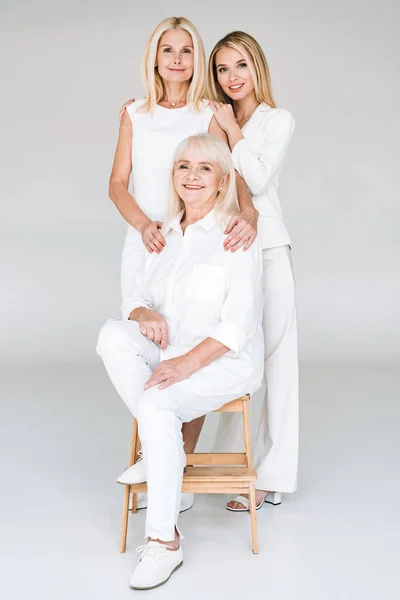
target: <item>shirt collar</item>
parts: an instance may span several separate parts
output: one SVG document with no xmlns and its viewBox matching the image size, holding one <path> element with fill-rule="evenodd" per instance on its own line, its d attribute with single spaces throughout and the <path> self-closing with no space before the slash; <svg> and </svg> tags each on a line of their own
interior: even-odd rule
<svg viewBox="0 0 400 600">
<path fill-rule="evenodd" d="M 207 215 L 192 225 L 190 226 L 196 227 L 200 227 L 207 231 L 211 230 L 215 226 L 217 222 L 217 218 L 215 209 L 212 209 Z M 183 209 L 169 222 L 165 229 L 165 233 L 167 233 L 172 229 L 175 231 L 182 233 L 181 222 L 184 213 Z"/>
</svg>

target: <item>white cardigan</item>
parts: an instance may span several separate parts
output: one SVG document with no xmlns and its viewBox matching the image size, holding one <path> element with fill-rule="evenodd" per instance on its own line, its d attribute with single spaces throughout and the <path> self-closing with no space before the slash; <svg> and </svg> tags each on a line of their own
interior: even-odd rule
<svg viewBox="0 0 400 600">
<path fill-rule="evenodd" d="M 283 215 L 277 192 L 278 186 L 278 176 L 283 165 L 294 128 L 294 118 L 289 111 L 279 108 L 273 108 L 266 104 L 260 104 L 242 130 L 244 138 L 235 145 L 232 152 L 233 161 L 235 168 L 245 181 L 249 190 L 253 197 L 254 204 L 260 214 L 258 225 L 258 234 L 263 248 L 268 248 L 290 244 L 290 238 L 283 220 Z"/>
</svg>

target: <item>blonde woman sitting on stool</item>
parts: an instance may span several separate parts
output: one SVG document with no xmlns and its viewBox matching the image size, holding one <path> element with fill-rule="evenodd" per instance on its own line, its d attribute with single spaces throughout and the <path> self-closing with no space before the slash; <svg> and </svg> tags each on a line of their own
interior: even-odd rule
<svg viewBox="0 0 400 600">
<path fill-rule="evenodd" d="M 247 393 L 253 393 L 260 387 L 263 373 L 262 300 L 262 261 L 260 244 L 258 240 L 246 251 L 225 252 L 223 245 L 224 231 L 231 216 L 239 212 L 235 183 L 235 174 L 228 147 L 218 138 L 209 134 L 200 134 L 184 140 L 176 151 L 173 168 L 169 202 L 169 216 L 162 228 L 166 244 L 163 253 L 146 254 L 141 265 L 134 274 L 134 295 L 129 320 L 109 320 L 100 331 L 97 350 L 117 391 L 138 422 L 148 489 L 148 506 L 145 531 L 147 543 L 140 548 L 140 558 L 129 583 L 133 589 L 150 589 L 165 583 L 182 564 L 183 558 L 178 521 L 183 472 L 186 463 L 182 439 L 182 424 L 204 415 Z"/>
</svg>

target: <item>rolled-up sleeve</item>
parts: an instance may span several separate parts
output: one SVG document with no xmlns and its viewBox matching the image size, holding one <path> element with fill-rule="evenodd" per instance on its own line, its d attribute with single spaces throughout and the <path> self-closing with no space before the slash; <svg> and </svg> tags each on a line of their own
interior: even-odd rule
<svg viewBox="0 0 400 600">
<path fill-rule="evenodd" d="M 234 253 L 230 253 L 230 265 L 228 283 L 228 292 L 222 308 L 220 321 L 209 335 L 231 349 L 230 356 L 237 356 L 246 346 L 261 325 L 263 296 L 262 291 L 262 254 L 260 242 L 257 238 L 250 249 L 245 252 L 241 249 Z"/>
<path fill-rule="evenodd" d="M 253 196 L 266 192 L 269 187 L 281 170 L 294 129 L 294 118 L 290 112 L 284 109 L 274 109 L 276 112 L 272 120 L 268 123 L 264 125 L 265 129 L 263 137 L 262 147 L 260 152 L 256 152 L 249 140 L 245 138 L 237 142 L 232 151 L 232 157 L 235 168 L 244 180 Z"/>
</svg>

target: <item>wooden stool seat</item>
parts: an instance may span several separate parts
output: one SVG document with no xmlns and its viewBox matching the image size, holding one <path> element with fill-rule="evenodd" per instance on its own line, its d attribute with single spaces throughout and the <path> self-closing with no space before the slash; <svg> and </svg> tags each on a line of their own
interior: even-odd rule
<svg viewBox="0 0 400 600">
<path fill-rule="evenodd" d="M 251 396 L 247 395 L 226 404 L 215 412 L 241 412 L 243 417 L 245 449 L 245 453 L 194 453 L 186 455 L 187 465 L 184 471 L 182 489 L 182 493 L 249 494 L 249 499 L 252 533 L 252 549 L 254 554 L 258 552 L 255 499 L 255 483 L 257 479 L 257 472 L 252 466 L 252 461 L 250 439 L 250 429 L 248 409 L 248 402 Z M 125 553 L 127 532 L 130 494 L 132 494 L 132 503 L 131 512 L 135 514 L 137 493 L 147 493 L 147 482 L 125 486 L 125 491 L 122 526 L 121 543 L 120 550 Z M 140 444 L 136 419 L 134 418 L 131 445 L 130 467 L 135 463 Z"/>
</svg>

